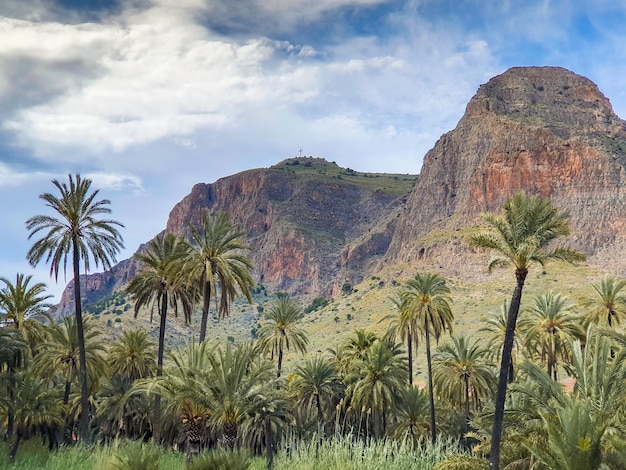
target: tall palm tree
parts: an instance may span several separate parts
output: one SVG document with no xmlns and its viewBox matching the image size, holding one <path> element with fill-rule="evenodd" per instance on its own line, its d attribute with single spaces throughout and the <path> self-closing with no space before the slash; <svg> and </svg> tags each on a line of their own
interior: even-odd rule
<svg viewBox="0 0 626 470">
<path fill-rule="evenodd" d="M 396 296 L 398 297 L 391 299 L 398 311 L 398 315 L 396 321 L 396 326 L 402 340 L 405 340 L 408 354 L 408 384 L 412 386 L 413 380 L 413 349 L 418 347 L 419 329 L 414 310 L 408 307 L 406 300 L 400 295 Z"/>
<path fill-rule="evenodd" d="M 554 207 L 550 201 L 533 195 L 527 196 L 523 193 L 519 192 L 505 202 L 502 215 L 487 214 L 483 216 L 489 227 L 470 237 L 468 242 L 475 247 L 492 250 L 496 255 L 489 261 L 488 268 L 490 272 L 495 268 L 511 265 L 515 266 L 516 285 L 511 301 L 507 319 L 507 326 L 503 348 L 495 407 L 493 431 L 491 445 L 490 470 L 498 470 L 500 465 L 500 449 L 504 409 L 515 330 L 521 302 L 523 289 L 530 265 L 537 263 L 543 266 L 550 259 L 569 261 L 582 261 L 586 258 L 583 253 L 564 246 L 554 247 L 548 245 L 558 238 L 569 234 L 569 214 Z"/>
<path fill-rule="evenodd" d="M 107 359 L 112 375 L 118 375 L 129 379 L 131 383 L 137 379 L 151 377 L 156 370 L 156 358 L 154 352 L 154 343 L 149 340 L 146 332 L 139 330 L 132 330 L 130 331 L 124 331 L 122 335 L 109 349 L 107 353 Z"/>
<path fill-rule="evenodd" d="M 587 325 L 592 323 L 606 325 L 610 328 L 614 328 L 622 320 L 626 317 L 626 280 L 622 279 L 616 279 L 612 276 L 606 274 L 599 282 L 591 284 L 595 294 L 583 300 L 583 306 L 588 310 L 584 321 Z"/>
<path fill-rule="evenodd" d="M 156 306 L 160 314 L 160 321 L 157 360 L 157 376 L 161 376 L 162 372 L 164 356 L 166 322 L 168 306 L 172 306 L 177 315 L 179 303 L 182 307 L 186 323 L 190 321 L 196 292 L 194 288 L 180 281 L 182 262 L 189 255 L 190 249 L 189 245 L 171 233 L 167 233 L 152 240 L 144 253 L 136 254 L 135 258 L 143 264 L 143 269 L 131 281 L 127 287 L 127 291 L 132 295 L 135 302 L 134 313 L 136 318 L 142 306 L 151 305 L 152 311 Z M 155 419 L 154 436 L 156 442 L 160 441 L 160 396 L 156 394 L 154 408 Z"/>
<path fill-rule="evenodd" d="M 29 240 L 44 230 L 44 235 L 33 244 L 27 255 L 28 262 L 34 267 L 43 259 L 50 264 L 50 274 L 57 280 L 61 264 L 66 274 L 68 258 L 71 254 L 73 268 L 75 312 L 79 347 L 81 394 L 81 402 L 83 410 L 87 410 L 89 406 L 89 398 L 82 312 L 80 282 L 80 262 L 83 261 L 85 272 L 89 270 L 91 257 L 97 267 L 101 264 L 104 269 L 110 269 L 116 255 L 123 247 L 123 241 L 117 227 L 124 227 L 120 222 L 100 217 L 111 212 L 109 199 L 96 200 L 99 190 L 91 191 L 92 180 L 82 178 L 78 174 L 74 178 L 69 174 L 69 185 L 55 180 L 51 181 L 60 193 L 60 198 L 50 193 L 44 193 L 39 196 L 57 215 L 39 215 L 29 218 L 26 222 L 26 226 L 29 231 Z M 89 442 L 89 413 L 81 413 L 81 438 Z"/>
<path fill-rule="evenodd" d="M 427 273 L 417 273 L 415 277 L 407 281 L 404 289 L 400 295 L 407 309 L 412 311 L 417 325 L 424 336 L 427 356 L 428 378 L 429 385 L 432 443 L 436 442 L 436 423 L 434 402 L 431 348 L 430 338 L 432 333 L 437 343 L 441 336 L 446 330 L 452 333 L 453 316 L 450 305 L 451 301 L 450 290 L 446 283 L 445 279 L 437 274 Z"/>
<path fill-rule="evenodd" d="M 435 366 L 434 379 L 435 388 L 439 395 L 458 403 L 464 408 L 466 422 L 469 422 L 471 404 L 474 403 L 474 409 L 479 407 L 482 399 L 491 396 L 495 389 L 496 381 L 495 369 L 487 360 L 488 350 L 480 346 L 479 340 L 471 341 L 466 336 L 452 336 L 451 341 L 439 347 L 432 358 Z"/>
<path fill-rule="evenodd" d="M 500 345 L 504 343 L 506 332 L 507 320 L 510 302 L 505 299 L 502 304 L 499 312 L 489 312 L 487 317 L 484 320 L 484 326 L 477 331 L 480 333 L 486 333 L 488 344 L 486 348 L 488 351 L 488 357 L 494 361 L 501 361 L 502 349 Z M 509 367 L 508 382 L 512 383 L 514 379 L 514 363 L 516 358 L 513 353 Z M 519 350 L 521 346 L 516 325 L 513 348 Z"/>
<path fill-rule="evenodd" d="M 381 437 L 384 431 L 388 413 L 392 411 L 394 406 L 400 399 L 400 395 L 406 380 L 406 360 L 399 355 L 399 349 L 390 347 L 389 343 L 382 341 L 376 341 L 369 349 L 364 359 L 354 365 L 354 370 L 348 380 L 351 384 L 348 391 L 351 398 L 352 405 L 356 408 L 362 408 L 371 409 L 374 428 L 374 434 L 377 439 Z"/>
<path fill-rule="evenodd" d="M 228 214 L 221 212 L 212 218 L 208 213 L 203 214 L 201 230 L 196 229 L 193 225 L 189 226 L 193 245 L 192 250 L 184 264 L 184 268 L 189 278 L 198 282 L 201 287 L 203 299 L 203 306 L 199 342 L 205 341 L 210 301 L 211 297 L 217 298 L 218 284 L 220 289 L 220 299 L 218 311 L 218 317 L 225 317 L 228 313 L 230 304 L 237 295 L 237 288 L 251 303 L 250 287 L 254 285 L 250 272 L 253 268 L 252 261 L 241 252 L 252 249 L 242 242 L 241 238 L 246 233 L 238 230 L 235 224 L 231 223 Z"/>
<path fill-rule="evenodd" d="M 302 318 L 302 311 L 294 301 L 289 296 L 284 296 L 276 299 L 265 314 L 267 320 L 262 326 L 259 331 L 259 347 L 267 354 L 269 353 L 273 357 L 276 352 L 277 356 L 277 376 L 280 377 L 282 368 L 283 356 L 284 350 L 289 351 L 291 346 L 297 351 L 304 354 L 308 343 L 308 337 L 305 331 L 296 324 Z"/>
<path fill-rule="evenodd" d="M 579 324 L 579 319 L 573 316 L 571 312 L 571 306 L 567 305 L 567 299 L 559 294 L 550 291 L 535 298 L 533 303 L 526 310 L 526 314 L 519 323 L 524 336 L 526 348 L 533 354 L 539 356 L 540 360 L 546 364 L 548 375 L 558 381 L 558 359 L 569 362 L 569 343 L 575 339 L 584 337 L 584 333 Z"/>
<path fill-rule="evenodd" d="M 318 429 L 322 430 L 324 421 L 324 409 L 329 410 L 333 403 L 333 399 L 338 399 L 344 388 L 344 386 L 337 372 L 336 366 L 334 362 L 319 355 L 312 358 L 307 358 L 304 363 L 296 367 L 293 372 L 293 377 L 289 382 L 291 392 L 299 404 L 308 409 L 314 408 L 316 410 L 318 425 Z"/>
</svg>

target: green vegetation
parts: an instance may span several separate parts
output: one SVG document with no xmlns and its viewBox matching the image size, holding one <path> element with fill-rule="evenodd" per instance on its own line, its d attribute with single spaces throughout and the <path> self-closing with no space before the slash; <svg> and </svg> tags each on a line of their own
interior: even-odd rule
<svg viewBox="0 0 626 470">
<path fill-rule="evenodd" d="M 128 288 L 137 315 L 152 306 L 160 316 L 159 339 L 135 327 L 144 319 L 131 317 L 125 295 L 112 298 L 108 308 L 116 313 L 115 322 L 92 315 L 64 317 L 58 324 L 45 314 L 47 297 L 44 285 L 29 285 L 30 278 L 17 273 L 15 284 L 4 277 L 0 297 L 0 417 L 0 467 L 55 469 L 213 468 L 342 469 L 395 468 L 480 469 L 492 465 L 513 468 L 565 468 L 590 470 L 620 468 L 626 454 L 626 338 L 619 324 L 626 318 L 626 281 L 605 274 L 579 292 L 572 280 L 583 275 L 570 266 L 532 272 L 534 262 L 581 259 L 580 253 L 547 243 L 567 231 L 567 216 L 540 199 L 518 195 L 506 203 L 503 216 L 486 215 L 487 230 L 468 230 L 472 243 L 500 256 L 492 259 L 490 268 L 513 264 L 517 290 L 509 303 L 510 280 L 485 278 L 472 287 L 425 270 L 399 282 L 399 267 L 345 288 L 334 302 L 319 296 L 303 312 L 296 301 L 281 291 L 267 301 L 267 289 L 248 285 L 247 262 L 212 258 L 221 269 L 201 272 L 211 272 L 210 297 L 236 303 L 235 288 L 256 305 L 238 304 L 240 334 L 233 334 L 221 305 L 217 305 L 220 339 L 195 341 L 194 305 L 200 302 L 199 287 L 207 294 L 205 278 L 186 274 L 197 262 L 185 240 L 166 235 L 153 241 L 141 258 L 144 266 Z M 166 351 L 166 337 L 173 327 L 186 328 L 187 338 L 176 348 Z M 498 434 L 497 415 L 504 382 L 507 399 Z M 187 325 L 181 326 L 166 314 L 181 307 Z M 118 330 L 116 342 L 106 341 L 104 321 Z M 225 218 L 226 243 L 241 236 Z M 380 283 L 397 288 L 392 301 Z M 483 322 L 464 314 L 469 310 L 487 317 Z M 86 409 L 89 413 L 89 434 L 83 428 Z M 219 279 L 222 296 L 212 290 Z M 336 343 L 328 349 L 331 331 Z M 83 402 L 86 382 L 88 405 Z M 453 326 L 463 333 L 452 336 Z"/>
<path fill-rule="evenodd" d="M 285 160 L 271 167 L 271 169 L 287 172 L 303 180 L 310 179 L 318 181 L 331 182 L 335 180 L 341 180 L 343 184 L 348 183 L 372 191 L 378 191 L 398 196 L 408 194 L 418 179 L 418 175 L 377 173 L 358 172 L 349 168 L 345 169 L 340 167 L 334 162 L 329 162 L 321 158 L 314 158 L 294 158 Z"/>
</svg>

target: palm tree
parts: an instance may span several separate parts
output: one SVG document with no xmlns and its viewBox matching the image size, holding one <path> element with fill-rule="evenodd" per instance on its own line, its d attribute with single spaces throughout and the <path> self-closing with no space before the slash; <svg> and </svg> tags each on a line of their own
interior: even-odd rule
<svg viewBox="0 0 626 470">
<path fill-rule="evenodd" d="M 15 393 L 11 396 L 0 395 L 0 418 L 8 412 L 14 413 L 15 433 L 15 439 L 9 451 L 9 460 L 14 461 L 21 441 L 28 438 L 33 432 L 42 427 L 62 424 L 62 408 L 57 396 L 57 390 L 48 388 L 44 382 L 26 371 L 16 374 L 15 380 Z"/>
<path fill-rule="evenodd" d="M 53 380 L 59 373 L 65 380 L 65 389 L 63 397 L 63 403 L 68 405 L 72 385 L 76 377 L 83 376 L 79 358 L 79 350 L 76 317 L 64 317 L 61 325 L 54 324 L 48 331 L 48 338 L 42 346 L 33 363 L 33 371 L 39 376 L 49 381 Z M 84 321 L 84 344 L 86 359 L 86 368 L 85 375 L 91 384 L 97 383 L 102 377 L 106 376 L 107 366 L 104 354 L 106 350 L 104 342 L 99 339 L 101 332 L 94 327 L 90 316 L 85 316 Z M 89 406 L 83 409 L 81 400 L 82 414 L 89 414 Z"/>
<path fill-rule="evenodd" d="M 251 297 L 249 290 L 253 283 L 250 272 L 253 268 L 251 260 L 243 254 L 242 250 L 252 249 L 240 240 L 246 233 L 238 230 L 236 226 L 230 222 L 228 214 L 221 212 L 212 218 L 208 213 L 203 214 L 201 231 L 189 224 L 193 244 L 192 251 L 184 264 L 184 268 L 190 279 L 194 280 L 200 284 L 204 301 L 203 306 L 199 342 L 205 341 L 210 301 L 211 297 L 217 298 L 217 291 L 218 283 L 221 290 L 218 317 L 225 317 L 228 313 L 230 304 L 234 299 L 237 293 L 237 287 L 250 303 Z"/>
<path fill-rule="evenodd" d="M 488 268 L 490 272 L 495 268 L 511 265 L 515 266 L 516 285 L 511 301 L 507 319 L 507 325 L 500 369 L 495 408 L 490 458 L 490 470 L 498 470 L 500 463 L 500 449 L 505 400 L 515 332 L 521 301 L 523 288 L 530 266 L 535 262 L 543 266 L 550 259 L 569 261 L 584 261 L 585 254 L 567 247 L 546 248 L 550 243 L 558 238 L 569 234 L 569 214 L 554 207 L 551 202 L 532 195 L 528 196 L 520 192 L 504 202 L 504 215 L 484 214 L 483 218 L 490 227 L 470 237 L 468 242 L 475 247 L 491 250 L 498 254 L 489 261 Z"/>
<path fill-rule="evenodd" d="M 558 362 L 559 358 L 565 361 L 569 361 L 569 343 L 574 339 L 583 337 L 584 333 L 579 324 L 579 320 L 571 314 L 571 307 L 566 305 L 567 299 L 550 291 L 535 298 L 533 303 L 526 310 L 527 314 L 519 323 L 525 339 L 524 343 L 531 353 L 539 356 L 542 362 L 546 363 L 548 375 L 558 381 Z"/>
<path fill-rule="evenodd" d="M 413 309 L 408 308 L 407 302 L 403 299 L 401 295 L 396 296 L 398 297 L 391 299 L 398 311 L 398 316 L 396 320 L 396 326 L 399 331 L 401 339 L 406 341 L 406 345 L 408 354 L 408 384 L 412 386 L 413 380 L 413 347 L 417 348 L 418 346 L 419 325 L 417 324 Z"/>
<path fill-rule="evenodd" d="M 406 360 L 400 356 L 397 348 L 390 347 L 388 343 L 381 341 L 376 341 L 369 349 L 365 358 L 356 364 L 354 370 L 348 379 L 350 384 L 349 393 L 353 407 L 371 409 L 375 438 L 380 438 L 385 429 L 387 415 L 399 401 L 401 392 L 406 379 Z"/>
<path fill-rule="evenodd" d="M 290 389 L 299 404 L 308 409 L 315 408 L 317 416 L 318 425 L 318 429 L 322 430 L 324 421 L 324 407 L 328 411 L 331 407 L 334 399 L 339 397 L 343 390 L 344 386 L 339 376 L 334 362 L 318 355 L 312 358 L 307 358 L 303 364 L 296 367 L 293 372 L 293 377 L 289 383 Z"/>
<path fill-rule="evenodd" d="M 394 415 L 396 421 L 390 430 L 392 436 L 399 440 L 403 440 L 408 436 L 411 442 L 414 446 L 419 442 L 424 440 L 428 436 L 430 423 L 428 418 L 424 418 L 429 414 L 429 398 L 426 393 L 415 386 L 410 386 L 407 388 L 403 389 L 400 400 L 395 408 Z"/>
<path fill-rule="evenodd" d="M 169 233 L 151 240 L 145 253 L 136 254 L 135 258 L 143 264 L 144 268 L 131 281 L 127 287 L 127 291 L 132 295 L 135 302 L 134 313 L 136 318 L 142 306 L 151 305 L 152 311 L 156 308 L 160 311 L 160 322 L 157 361 L 157 377 L 162 374 L 164 355 L 166 322 L 168 306 L 172 306 L 177 315 L 179 303 L 182 307 L 186 323 L 190 321 L 196 294 L 194 289 L 180 282 L 180 271 L 184 258 L 190 253 L 190 247 L 184 241 Z M 155 399 L 154 410 L 155 417 L 154 438 L 157 443 L 160 439 L 160 396 L 156 395 Z"/>
<path fill-rule="evenodd" d="M 266 354 L 270 353 L 272 357 L 277 353 L 277 376 L 280 377 L 282 368 L 283 356 L 284 350 L 289 351 L 291 344 L 295 350 L 304 354 L 308 343 L 308 338 L 305 330 L 299 327 L 296 322 L 302 318 L 302 311 L 292 299 L 286 295 L 275 300 L 267 311 L 265 315 L 268 321 L 263 324 L 259 331 L 259 346 Z"/>
<path fill-rule="evenodd" d="M 346 339 L 343 345 L 344 352 L 346 356 L 346 360 L 349 362 L 358 361 L 365 359 L 370 348 L 379 338 L 374 332 L 361 329 L 353 331 L 353 334 Z"/>
<path fill-rule="evenodd" d="M 8 278 L 1 277 L 0 279 L 5 285 L 0 291 L 0 319 L 8 320 L 16 330 L 20 330 L 33 348 L 43 339 L 43 333 L 40 328 L 43 321 L 52 323 L 52 318 L 48 312 L 54 305 L 45 302 L 52 295 L 45 295 L 45 283 L 37 283 L 29 288 L 32 277 L 17 273 L 15 285 Z"/>
<path fill-rule="evenodd" d="M 13 433 L 14 425 L 14 418 L 13 401 L 16 390 L 16 374 L 27 365 L 27 357 L 28 345 L 20 331 L 15 329 L 4 328 L 0 328 L 0 386 L 4 391 L 3 395 L 7 398 L 6 414 L 7 418 L 6 434 L 7 438 L 11 438 Z"/>
<path fill-rule="evenodd" d="M 603 324 L 611 328 L 620 323 L 626 316 L 626 280 L 620 279 L 616 279 L 609 275 L 605 275 L 600 282 L 591 284 L 595 295 L 587 298 L 583 300 L 583 305 L 588 311 L 585 320 L 585 324 Z"/>
<path fill-rule="evenodd" d="M 437 343 L 441 336 L 446 330 L 452 333 L 453 316 L 450 305 L 450 291 L 444 278 L 436 274 L 428 273 L 417 273 L 415 277 L 407 281 L 404 289 L 400 295 L 407 309 L 412 311 L 419 329 L 424 334 L 427 356 L 428 378 L 431 409 L 431 428 L 433 445 L 436 440 L 436 425 L 434 401 L 430 336 L 432 333 Z"/>
<path fill-rule="evenodd" d="M 486 333 L 488 341 L 487 349 L 489 358 L 494 361 L 500 361 L 502 352 L 500 345 L 504 343 L 509 307 L 509 301 L 505 299 L 502 304 L 499 312 L 489 312 L 487 317 L 484 320 L 485 325 L 478 330 L 479 333 Z M 512 358 L 509 367 L 508 382 L 512 383 L 514 379 L 514 364 L 516 357 L 512 353 Z M 513 348 L 520 349 L 520 343 L 518 335 L 516 330 L 514 337 L 514 341 Z"/>
<path fill-rule="evenodd" d="M 132 330 L 130 331 L 124 331 L 122 335 L 109 349 L 107 353 L 107 361 L 113 374 L 130 379 L 131 383 L 138 379 L 143 378 L 151 377 L 156 370 L 156 359 L 154 353 L 154 343 L 149 340 L 146 332 L 139 330 Z"/>
<path fill-rule="evenodd" d="M 589 328 L 584 348 L 579 339 L 572 342 L 572 371 L 575 382 L 573 391 L 569 393 L 540 367 L 528 361 L 522 365 L 528 381 L 513 386 L 512 392 L 523 399 L 517 401 L 519 409 L 513 409 L 514 414 L 519 414 L 521 426 L 528 422 L 534 433 L 525 439 L 525 445 L 537 460 L 548 468 L 564 468 L 576 470 L 604 468 L 603 463 L 607 463 L 612 454 L 623 452 L 624 429 L 622 420 L 626 402 L 626 350 L 620 349 L 613 358 L 613 347 L 608 339 Z"/>
<path fill-rule="evenodd" d="M 96 200 L 99 190 L 90 192 L 92 181 L 88 179 L 82 179 L 78 174 L 74 178 L 69 174 L 69 186 L 56 180 L 51 181 L 60 192 L 60 198 L 50 193 L 45 193 L 38 196 L 59 216 L 39 215 L 29 218 L 26 223 L 30 239 L 42 231 L 47 231 L 44 236 L 36 241 L 27 254 L 28 262 L 34 267 L 43 259 L 50 264 L 50 273 L 57 280 L 61 264 L 66 274 L 68 256 L 71 254 L 73 267 L 75 312 L 78 335 L 82 410 L 87 410 L 89 406 L 89 392 L 88 387 L 80 286 L 80 261 L 83 260 L 85 272 L 89 270 L 91 257 L 97 268 L 100 263 L 104 269 L 109 269 L 115 260 L 115 255 L 124 247 L 122 238 L 116 227 L 124 227 L 118 221 L 99 218 L 111 212 L 109 199 Z M 81 413 L 81 437 L 89 442 L 89 413 Z"/>
<path fill-rule="evenodd" d="M 475 404 L 474 409 L 478 408 L 483 398 L 491 396 L 495 388 L 496 382 L 495 368 L 487 360 L 488 350 L 480 346 L 478 340 L 471 342 L 466 336 L 452 336 L 451 341 L 439 347 L 433 357 L 434 369 L 434 385 L 439 395 L 445 397 L 451 401 L 455 401 L 464 407 L 465 420 L 469 423 L 471 403 Z"/>
</svg>

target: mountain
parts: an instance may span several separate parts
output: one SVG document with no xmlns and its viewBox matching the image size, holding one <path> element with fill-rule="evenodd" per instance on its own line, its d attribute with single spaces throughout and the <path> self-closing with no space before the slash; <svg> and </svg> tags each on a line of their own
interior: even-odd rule
<svg viewBox="0 0 626 470">
<path fill-rule="evenodd" d="M 249 255 L 255 265 L 254 276 L 256 282 L 269 287 L 273 291 L 282 290 L 310 297 L 321 295 L 332 296 L 339 292 L 343 284 L 360 282 L 366 274 L 372 271 L 378 259 L 387 251 L 401 208 L 417 179 L 415 175 L 364 173 L 344 168 L 320 158 L 305 157 L 285 160 L 267 169 L 255 169 L 224 178 L 210 184 L 198 183 L 184 199 L 174 206 L 170 213 L 165 231 L 178 234 L 187 234 L 189 223 L 198 226 L 205 211 L 212 213 L 224 211 L 247 233 L 246 241 L 252 249 Z M 108 272 L 82 276 L 86 303 L 91 303 L 120 289 L 131 279 L 139 267 L 135 260 L 124 260 Z M 58 311 L 60 315 L 70 313 L 73 307 L 73 288 L 70 282 L 64 293 Z"/>
<path fill-rule="evenodd" d="M 484 211 L 498 211 L 507 197 L 519 190 L 551 198 L 556 205 L 571 212 L 571 244 L 590 255 L 589 263 L 620 276 L 626 275 L 626 262 L 621 255 L 626 251 L 626 123 L 614 113 L 609 101 L 592 81 L 559 67 L 515 67 L 483 84 L 468 104 L 465 113 L 455 129 L 443 135 L 425 157 L 420 176 L 360 173 L 317 158 L 290 158 L 268 169 L 251 170 L 207 184 L 200 183 L 172 209 L 165 231 L 184 234 L 188 223 L 198 224 L 203 211 L 227 211 L 248 234 L 257 282 L 272 288 L 309 296 L 336 296 L 344 283 L 355 284 L 373 275 L 393 271 L 393 277 L 420 269 L 436 269 L 442 274 L 468 281 L 484 277 L 484 260 L 464 242 L 465 230 L 480 223 L 479 214 Z M 87 303 L 121 288 L 138 268 L 134 260 L 119 263 L 111 272 L 84 276 Z M 59 311 L 71 312 L 71 282 L 64 294 Z"/>
</svg>

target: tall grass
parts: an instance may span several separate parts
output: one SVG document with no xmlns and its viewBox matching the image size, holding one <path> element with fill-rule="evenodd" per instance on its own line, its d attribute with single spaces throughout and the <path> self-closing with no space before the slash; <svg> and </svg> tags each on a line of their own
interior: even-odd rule
<svg viewBox="0 0 626 470">
<path fill-rule="evenodd" d="M 432 470 L 435 464 L 444 460 L 450 455 L 459 451 L 457 447 L 447 442 L 438 442 L 435 446 L 429 445 L 415 449 L 407 443 L 389 440 L 376 441 L 372 440 L 367 443 L 360 441 L 354 441 L 349 437 L 336 438 L 320 442 L 315 439 L 308 443 L 301 444 L 291 449 L 278 453 L 274 461 L 275 469 L 304 470 L 316 470 L 321 468 L 331 470 Z"/>
<path fill-rule="evenodd" d="M 321 441 L 314 439 L 310 442 L 292 446 L 286 450 L 279 451 L 274 460 L 274 470 L 417 470 L 432 470 L 435 465 L 459 450 L 450 442 L 439 442 L 434 446 L 429 444 L 422 448 L 414 449 L 408 444 L 389 440 L 373 441 L 353 441 L 351 437 L 340 437 Z M 0 469 L 21 470 L 101 470 L 113 468 L 127 469 L 122 463 L 142 459 L 148 454 L 158 453 L 158 466 L 144 470 L 185 470 L 185 455 L 153 446 L 152 445 L 126 441 L 116 442 L 108 446 L 85 446 L 63 447 L 54 452 L 49 452 L 39 439 L 33 439 L 24 443 L 20 448 L 15 463 L 11 464 L 8 458 L 9 445 L 5 442 L 0 442 Z M 265 469 L 265 458 L 257 457 L 249 461 L 251 469 L 260 470 Z"/>
</svg>

